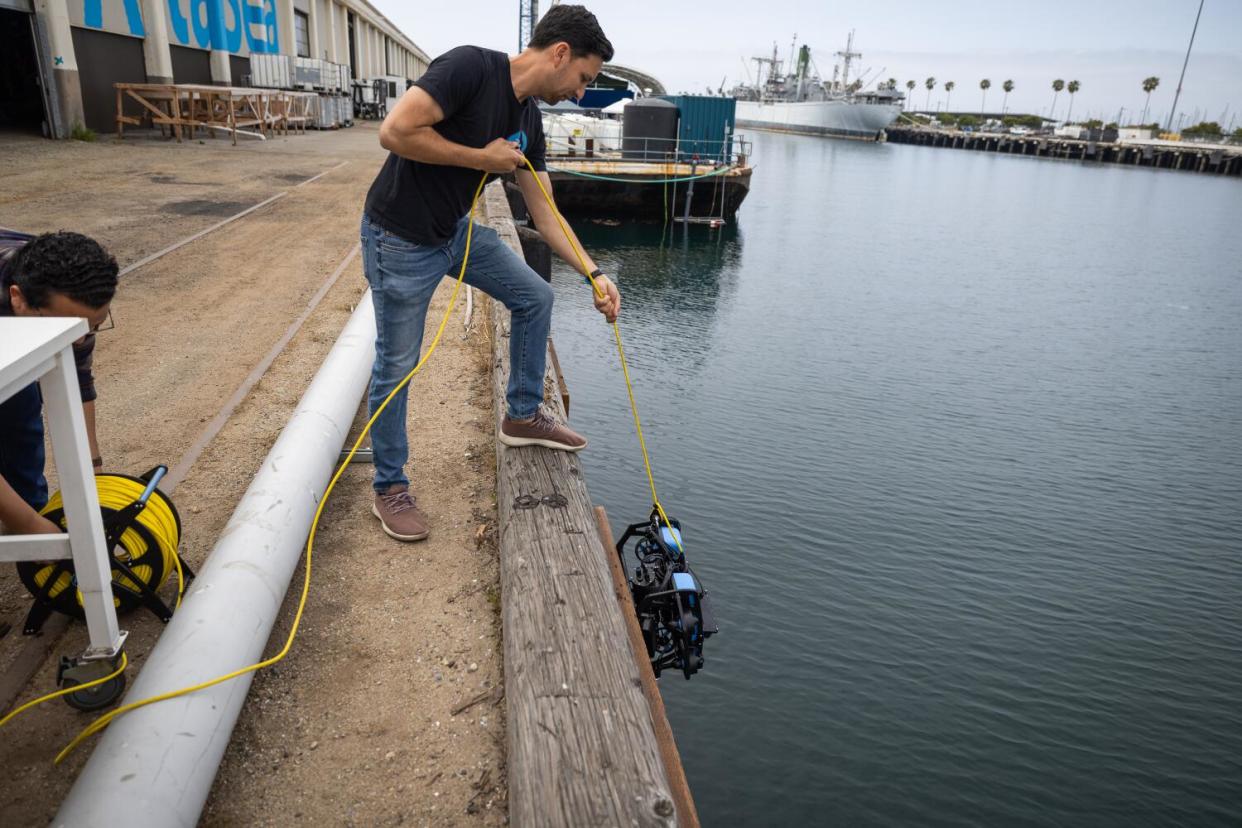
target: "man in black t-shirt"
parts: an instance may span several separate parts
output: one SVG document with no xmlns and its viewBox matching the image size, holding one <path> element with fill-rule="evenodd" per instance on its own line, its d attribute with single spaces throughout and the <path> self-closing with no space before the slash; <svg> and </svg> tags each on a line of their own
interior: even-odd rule
<svg viewBox="0 0 1242 828">
<path fill-rule="evenodd" d="M 515 173 L 535 225 L 554 252 L 580 270 L 576 236 L 570 242 L 543 196 L 535 176 L 552 192 L 544 161 L 545 142 L 537 99 L 552 103 L 581 95 L 614 52 L 593 14 L 580 6 L 553 5 L 537 26 L 527 49 L 515 57 L 473 46 L 458 47 L 437 58 L 405 94 L 380 127 L 380 143 L 391 152 L 367 195 L 361 231 L 365 274 L 371 286 L 377 326 L 376 352 L 369 398 L 372 414 L 418 362 L 428 303 L 442 277 L 458 272 L 465 254 L 471 200 L 483 174 Z M 488 227 L 474 226 L 464 281 L 502 302 L 512 314 L 507 411 L 499 427 L 498 439 L 509 446 L 538 445 L 566 451 L 581 451 L 587 441 L 541 409 L 546 352 L 553 297 L 552 289 Z M 394 397 L 372 428 L 375 500 L 372 510 L 388 535 L 405 542 L 428 537 L 429 524 L 415 504 L 404 469 L 408 456 L 405 388 Z M 584 252 L 586 267 L 603 294 L 593 294 L 596 309 L 612 323 L 620 310 L 620 292 Z"/>
</svg>

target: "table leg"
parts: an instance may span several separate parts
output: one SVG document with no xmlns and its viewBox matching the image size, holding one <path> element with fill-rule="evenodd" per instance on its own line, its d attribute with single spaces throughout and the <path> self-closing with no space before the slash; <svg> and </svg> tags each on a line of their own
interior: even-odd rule
<svg viewBox="0 0 1242 828">
<path fill-rule="evenodd" d="M 181 126 L 182 122 L 180 102 L 180 97 L 175 88 L 173 88 L 173 92 L 171 100 L 171 109 L 173 120 L 173 131 L 178 143 L 182 142 L 182 135 Z"/>
<path fill-rule="evenodd" d="M 103 528 L 72 349 L 67 346 L 57 357 L 55 367 L 40 380 L 60 484 L 78 588 L 82 595 L 90 642 L 88 657 L 99 658 L 115 656 L 123 640 L 118 625 L 111 586 L 111 570 Z"/>
</svg>

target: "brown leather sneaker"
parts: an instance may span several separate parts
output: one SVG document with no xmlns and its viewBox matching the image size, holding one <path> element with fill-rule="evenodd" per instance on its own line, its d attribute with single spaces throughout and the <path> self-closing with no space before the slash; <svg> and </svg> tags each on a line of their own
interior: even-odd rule
<svg viewBox="0 0 1242 828">
<path fill-rule="evenodd" d="M 498 438 L 503 444 L 511 447 L 537 445 L 552 449 L 576 452 L 586 447 L 587 440 L 548 414 L 541 408 L 530 421 L 516 421 L 506 415 L 501 422 Z"/>
<path fill-rule="evenodd" d="M 414 497 L 410 495 L 408 487 L 398 484 L 393 486 L 385 493 L 376 493 L 371 512 L 380 520 L 384 532 L 396 540 L 408 542 L 426 539 L 430 533 L 428 521 L 418 508 Z"/>
</svg>

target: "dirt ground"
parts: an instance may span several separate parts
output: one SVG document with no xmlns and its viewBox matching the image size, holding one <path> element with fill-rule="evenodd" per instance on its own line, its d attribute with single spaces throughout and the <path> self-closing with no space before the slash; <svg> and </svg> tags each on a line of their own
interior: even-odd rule
<svg viewBox="0 0 1242 828">
<path fill-rule="evenodd" d="M 355 465 L 342 477 L 321 525 L 310 599 L 297 642 L 287 659 L 257 676 L 203 815 L 204 825 L 504 824 L 505 820 L 504 725 L 495 534 L 495 457 L 483 311 L 476 305 L 474 331 L 465 333 L 460 305 L 435 357 L 413 384 L 410 418 L 413 484 L 434 526 L 431 540 L 410 546 L 387 539 L 370 513 L 370 466 Z M 384 157 L 372 123 L 354 129 L 230 145 L 221 140 L 177 144 L 150 137 L 82 144 L 0 134 L 0 225 L 34 231 L 72 229 L 96 237 L 126 266 L 281 192 L 288 195 L 123 277 L 114 309 L 116 329 L 99 335 L 96 357 L 98 428 L 106 469 L 138 474 L 158 463 L 174 465 L 355 246 L 364 194 Z M 199 566 L 366 286 L 356 258 L 201 455 L 172 495 L 183 521 L 182 553 L 192 566 Z M 55 768 L 54 754 L 93 718 L 54 700 L 6 725 L 0 744 L 0 825 L 38 825 L 50 820 L 89 753 L 89 745 Z M 30 599 L 8 565 L 0 574 L 0 673 L 28 642 L 20 633 Z M 53 690 L 57 656 L 80 653 L 86 642 L 85 626 L 74 622 L 18 703 Z M 139 611 L 121 618 L 129 636 L 130 676 L 136 675 L 161 628 L 153 616 Z M 268 647 L 271 654 L 284 642 L 302 576 L 300 568 Z M 442 288 L 433 304 L 428 324 L 439 322 L 449 293 Z"/>
</svg>

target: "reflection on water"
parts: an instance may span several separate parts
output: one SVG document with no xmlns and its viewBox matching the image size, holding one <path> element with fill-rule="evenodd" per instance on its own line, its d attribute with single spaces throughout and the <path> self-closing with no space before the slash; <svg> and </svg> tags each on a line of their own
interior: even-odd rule
<svg viewBox="0 0 1242 828">
<path fill-rule="evenodd" d="M 1238 183 L 1157 171 L 761 134 L 756 140 L 754 189 L 733 227 L 577 226 L 584 243 L 624 292 L 622 329 L 663 505 L 684 523 L 688 557 L 712 594 L 722 633 L 709 641 L 706 667 L 689 682 L 670 676 L 660 683 L 704 824 L 1228 824 L 1238 819 L 1242 772 L 1242 453 L 1242 235 L 1235 230 Z M 582 459 L 591 491 L 617 528 L 646 516 L 650 500 L 610 331 L 591 309 L 589 287 L 565 270 L 558 274 L 555 337 L 573 400 L 573 421 L 592 441 Z"/>
</svg>

